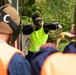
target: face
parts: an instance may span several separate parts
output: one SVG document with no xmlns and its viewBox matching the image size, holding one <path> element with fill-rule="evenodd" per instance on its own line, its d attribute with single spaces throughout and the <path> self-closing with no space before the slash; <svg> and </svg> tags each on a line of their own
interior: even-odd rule
<svg viewBox="0 0 76 75">
<path fill-rule="evenodd" d="M 42 26 L 42 19 L 40 18 L 38 18 L 34 21 L 33 21 L 36 26 Z"/>
</svg>

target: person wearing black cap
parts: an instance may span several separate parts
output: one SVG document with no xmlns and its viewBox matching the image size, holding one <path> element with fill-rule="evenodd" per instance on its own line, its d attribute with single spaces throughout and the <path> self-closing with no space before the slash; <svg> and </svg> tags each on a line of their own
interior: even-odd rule
<svg viewBox="0 0 76 75">
<path fill-rule="evenodd" d="M 30 34 L 31 38 L 31 45 L 29 49 L 28 55 L 26 55 L 26 57 L 30 63 L 31 58 L 34 53 L 39 51 L 41 45 L 46 43 L 48 38 L 48 32 L 51 30 L 56 30 L 57 28 L 62 29 L 62 26 L 60 25 L 49 23 L 47 23 L 43 22 L 39 14 L 37 13 L 36 13 L 33 15 L 32 16 L 33 25 L 26 25 L 28 26 L 24 25 L 26 26 L 22 29 L 23 34 L 25 35 Z"/>
</svg>

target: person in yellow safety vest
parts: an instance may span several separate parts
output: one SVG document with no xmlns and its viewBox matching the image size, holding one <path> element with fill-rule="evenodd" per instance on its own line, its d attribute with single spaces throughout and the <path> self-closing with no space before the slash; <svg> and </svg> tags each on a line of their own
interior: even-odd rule
<svg viewBox="0 0 76 75">
<path fill-rule="evenodd" d="M 28 60 L 30 63 L 31 59 L 31 58 L 34 53 L 39 51 L 41 45 L 46 43 L 48 38 L 48 32 L 51 30 L 55 30 L 59 28 L 60 29 L 62 29 L 62 26 L 60 25 L 55 24 L 47 22 L 43 22 L 39 14 L 37 13 L 36 13 L 32 15 L 32 20 L 34 25 L 25 25 L 23 29 L 22 30 L 23 34 L 25 35 L 29 35 L 29 33 L 31 38 L 30 39 L 31 43 L 28 54 L 25 56 Z"/>
<path fill-rule="evenodd" d="M 32 71 L 33 75 L 76 75 L 76 62 L 75 57 L 76 59 L 76 54 L 68 53 L 57 52 L 59 51 L 57 50 L 55 45 L 51 43 L 47 43 L 47 44 L 42 45 L 40 51 L 35 53 L 32 58 L 31 64 L 32 68 Z"/>
<path fill-rule="evenodd" d="M 15 38 L 14 34 L 14 33 L 18 33 L 17 29 L 20 27 L 20 19 L 19 15 L 14 7 L 5 5 L 1 7 L 0 8 L 0 75 L 31 75 L 31 71 L 30 73 L 31 70 L 29 62 L 28 62 L 24 56 L 23 52 L 22 52 L 19 50 L 10 45 L 9 43 L 11 43 L 11 42 L 14 38 L 16 39 L 18 38 Z"/>
</svg>

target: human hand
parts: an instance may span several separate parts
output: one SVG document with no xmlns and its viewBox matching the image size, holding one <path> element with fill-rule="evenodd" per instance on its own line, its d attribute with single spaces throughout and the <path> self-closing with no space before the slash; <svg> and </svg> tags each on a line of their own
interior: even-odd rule
<svg viewBox="0 0 76 75">
<path fill-rule="evenodd" d="M 58 28 L 58 29 L 62 29 L 62 27 L 59 23 Z"/>
</svg>

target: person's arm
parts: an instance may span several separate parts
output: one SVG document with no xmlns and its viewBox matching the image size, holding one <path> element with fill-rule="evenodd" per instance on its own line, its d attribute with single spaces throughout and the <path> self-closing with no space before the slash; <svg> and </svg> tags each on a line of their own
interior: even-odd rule
<svg viewBox="0 0 76 75">
<path fill-rule="evenodd" d="M 31 68 L 29 63 L 26 58 L 19 54 L 15 54 L 9 64 L 8 69 L 8 75 L 31 75 Z"/>
<path fill-rule="evenodd" d="M 43 27 L 45 32 L 46 33 L 47 33 L 51 30 L 56 30 L 57 28 L 62 29 L 62 26 L 60 25 L 49 23 L 44 23 Z"/>
<path fill-rule="evenodd" d="M 22 33 L 25 35 L 31 34 L 33 32 L 33 28 L 32 25 L 27 25 L 22 29 Z"/>
<path fill-rule="evenodd" d="M 54 47 L 53 43 L 50 48 L 49 44 L 45 45 L 47 46 L 42 46 L 40 50 L 38 51 L 40 52 L 36 52 L 33 56 L 31 60 L 31 64 L 33 75 L 40 75 L 40 71 L 43 63 L 46 58 L 50 55 L 58 51 L 52 47 Z"/>
</svg>

